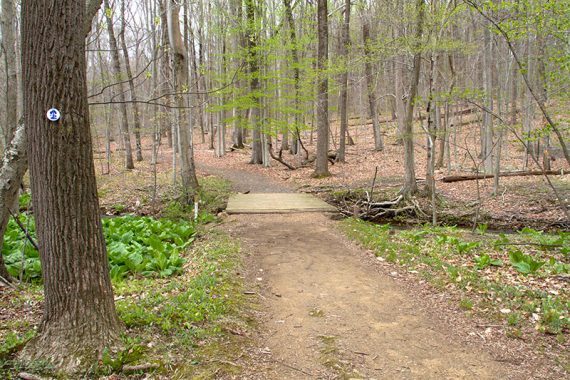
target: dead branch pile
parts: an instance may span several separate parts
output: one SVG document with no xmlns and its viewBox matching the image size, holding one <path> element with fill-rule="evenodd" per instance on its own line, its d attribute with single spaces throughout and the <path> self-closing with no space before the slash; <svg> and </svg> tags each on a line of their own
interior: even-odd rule
<svg viewBox="0 0 570 380">
<path fill-rule="evenodd" d="M 395 199 L 389 200 L 374 200 L 369 191 L 361 192 L 349 192 L 336 196 L 333 201 L 337 207 L 340 213 L 346 216 L 355 217 L 368 221 L 377 222 L 404 214 L 410 216 L 419 216 L 428 217 L 422 210 L 417 200 L 413 198 L 406 198 L 402 195 L 398 195 Z"/>
</svg>

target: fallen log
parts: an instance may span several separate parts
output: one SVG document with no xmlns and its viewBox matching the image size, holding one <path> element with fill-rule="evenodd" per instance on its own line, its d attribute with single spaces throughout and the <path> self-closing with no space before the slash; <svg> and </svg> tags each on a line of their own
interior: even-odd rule
<svg viewBox="0 0 570 380">
<path fill-rule="evenodd" d="M 500 173 L 498 177 L 517 177 L 528 176 L 551 175 L 562 175 L 567 174 L 562 169 L 557 171 L 526 171 L 512 172 Z M 441 179 L 442 182 L 447 183 L 466 181 L 481 179 L 487 179 L 494 178 L 494 174 L 474 174 L 472 175 L 466 175 L 446 176 Z"/>
</svg>

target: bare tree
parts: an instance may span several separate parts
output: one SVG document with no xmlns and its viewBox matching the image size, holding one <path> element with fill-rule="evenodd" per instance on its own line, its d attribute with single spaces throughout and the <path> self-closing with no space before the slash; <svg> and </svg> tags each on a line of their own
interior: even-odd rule
<svg viewBox="0 0 570 380">
<path fill-rule="evenodd" d="M 372 44 L 370 36 L 370 24 L 367 16 L 363 15 L 361 18 L 362 28 L 362 36 L 364 48 L 365 68 L 365 74 L 367 86 L 367 90 L 369 105 L 369 110 L 372 122 L 374 137 L 374 146 L 376 151 L 381 151 L 384 149 L 379 120 L 376 93 L 376 86 L 374 78 L 372 63 Z"/>
<path fill-rule="evenodd" d="M 105 16 L 111 52 L 113 74 L 116 81 L 118 81 L 117 86 L 119 105 L 121 113 L 120 131 L 125 151 L 125 165 L 126 169 L 134 169 L 134 164 L 132 154 L 132 149 L 128 124 L 127 105 L 123 83 L 121 80 L 121 67 L 118 46 L 114 30 L 112 14 L 113 13 L 108 0 L 104 0 L 104 5 L 106 9 Z"/>
<path fill-rule="evenodd" d="M 348 50 L 350 43 L 350 24 L 351 0 L 345 0 L 344 19 L 342 30 L 342 35 L 340 43 L 340 55 L 342 60 L 343 68 L 340 78 L 340 94 L 339 98 L 340 118 L 340 127 L 339 148 L 338 148 L 336 160 L 340 162 L 345 162 L 346 135 L 348 130 L 348 59 Z"/>
<path fill-rule="evenodd" d="M 121 28 L 119 34 L 124 61 L 130 92 L 130 96 L 132 103 L 134 126 L 135 143 L 136 161 L 143 161 L 141 138 L 141 124 L 139 106 L 137 102 L 137 99 L 131 67 L 128 50 L 125 38 L 126 21 L 125 8 L 125 4 L 127 0 L 121 0 Z"/>
<path fill-rule="evenodd" d="M 17 126 L 18 110 L 17 102 L 18 98 L 18 67 L 16 57 L 16 30 L 15 21 L 16 21 L 14 0 L 2 0 L 2 12 L 0 24 L 2 36 L 2 48 L 4 53 L 4 57 L 6 69 L 6 107 L 4 121 L 3 147 L 7 147 L 11 141 Z"/>
<path fill-rule="evenodd" d="M 188 103 L 183 92 L 188 92 L 190 82 L 189 80 L 187 52 L 183 42 L 180 27 L 180 7 L 175 0 L 167 0 L 168 31 L 169 39 L 172 50 L 172 56 L 174 71 L 174 86 L 176 91 L 177 111 L 178 115 L 177 119 L 181 160 L 181 170 L 183 201 L 188 204 L 192 202 L 198 190 L 198 182 L 196 174 L 193 150 L 191 118 L 188 114 Z"/>
<path fill-rule="evenodd" d="M 328 13 L 327 0 L 318 0 L 317 7 L 318 48 L 317 57 L 317 74 L 318 78 L 317 82 L 317 139 L 316 168 L 312 175 L 317 178 L 331 176 L 328 167 L 329 127 L 328 108 L 328 75 L 327 71 L 328 65 Z"/>
<path fill-rule="evenodd" d="M 419 83 L 421 67 L 421 40 L 423 33 L 423 28 L 425 13 L 425 4 L 424 0 L 417 0 L 416 7 L 417 12 L 416 31 L 416 38 L 413 62 L 413 70 L 409 93 L 406 103 L 403 127 L 403 135 L 405 170 L 404 181 L 404 185 L 401 193 L 407 196 L 416 193 L 418 189 L 415 174 L 414 142 L 413 121 L 413 114 Z"/>
</svg>

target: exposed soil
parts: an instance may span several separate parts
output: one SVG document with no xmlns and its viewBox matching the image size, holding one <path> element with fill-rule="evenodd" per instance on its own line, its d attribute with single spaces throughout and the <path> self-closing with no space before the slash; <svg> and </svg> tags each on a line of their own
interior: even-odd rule
<svg viewBox="0 0 570 380">
<path fill-rule="evenodd" d="M 249 359 L 244 359 L 245 372 L 234 378 L 245 379 L 496 379 L 560 378 L 561 374 L 551 372 L 555 366 L 552 362 L 534 354 L 530 346 L 521 341 L 509 339 L 485 325 L 467 317 L 446 300 L 446 294 L 439 294 L 417 279 L 377 260 L 369 253 L 346 240 L 335 226 L 335 221 L 320 213 L 281 215 L 233 215 L 227 217 L 222 227 L 241 242 L 246 259 L 251 295 L 259 300 L 259 326 L 249 349 Z M 238 188 L 273 188 L 278 185 L 266 178 L 255 178 L 258 184 L 249 183 L 252 177 L 233 169 L 233 178 Z M 215 174 L 224 175 L 224 170 Z"/>
</svg>

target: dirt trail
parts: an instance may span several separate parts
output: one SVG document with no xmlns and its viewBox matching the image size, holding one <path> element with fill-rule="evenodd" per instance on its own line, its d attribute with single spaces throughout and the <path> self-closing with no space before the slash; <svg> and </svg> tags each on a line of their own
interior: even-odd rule
<svg viewBox="0 0 570 380">
<path fill-rule="evenodd" d="M 248 253 L 255 282 L 261 283 L 265 315 L 262 322 L 259 357 L 265 362 L 243 378 L 268 379 L 318 379 L 322 378 L 409 379 L 502 379 L 509 377 L 504 364 L 494 361 L 490 355 L 479 349 L 455 343 L 446 330 L 453 326 L 441 326 L 422 310 L 394 279 L 379 272 L 362 258 L 364 254 L 344 240 L 328 218 L 320 214 L 293 214 L 289 215 L 240 215 L 231 217 L 228 226 L 232 234 L 244 243 L 244 252 Z"/>
<path fill-rule="evenodd" d="M 319 213 L 300 214 L 232 215 L 227 217 L 222 228 L 241 241 L 246 260 L 250 288 L 257 293 L 250 297 L 259 297 L 259 326 L 245 366 L 245 372 L 233 378 L 240 379 L 529 379 L 528 368 L 512 358 L 518 354 L 483 346 L 478 337 L 445 321 L 458 319 L 441 317 L 453 312 L 438 309 L 421 297 L 419 289 L 398 279 L 369 254 L 344 238 L 331 218 Z M 251 189 L 259 192 L 276 190 L 280 185 L 261 177 L 255 178 L 246 173 L 227 175 L 226 170 L 218 168 L 214 173 L 239 182 L 237 189 Z M 533 367 L 531 378 L 548 378 L 548 369 Z"/>
</svg>

